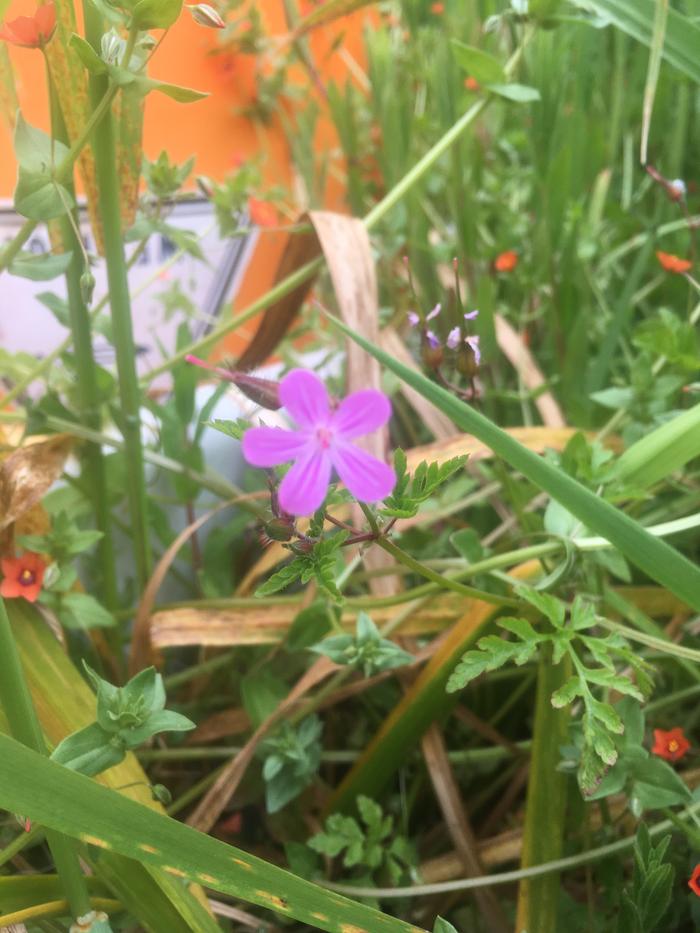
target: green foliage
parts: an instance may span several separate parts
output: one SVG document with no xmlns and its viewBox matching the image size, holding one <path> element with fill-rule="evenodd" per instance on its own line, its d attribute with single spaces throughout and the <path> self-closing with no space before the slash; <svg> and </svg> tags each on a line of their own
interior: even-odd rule
<svg viewBox="0 0 700 933">
<path fill-rule="evenodd" d="M 596 698 L 592 692 L 600 688 L 626 694 L 641 703 L 650 692 L 652 686 L 647 664 L 630 648 L 625 639 L 616 634 L 601 637 L 591 633 L 596 624 L 596 613 L 590 602 L 577 595 L 569 609 L 570 617 L 566 622 L 567 605 L 555 596 L 537 591 L 530 587 L 521 586 L 516 589 L 517 593 L 551 623 L 550 631 L 537 632 L 525 618 L 509 618 L 498 620 L 498 625 L 515 638 L 510 642 L 492 634 L 478 640 L 477 649 L 466 653 L 448 680 L 447 689 L 451 692 L 461 689 L 480 674 L 497 669 L 510 662 L 521 665 L 530 660 L 541 645 L 548 642 L 552 647 L 554 665 L 560 663 L 565 656 L 571 659 L 575 673 L 551 696 L 552 705 L 559 709 L 569 705 L 577 698 L 581 698 L 583 705 L 582 729 L 583 747 L 580 758 L 579 781 L 584 794 L 590 795 L 598 784 L 605 769 L 615 764 L 618 758 L 618 751 L 614 738 L 624 731 L 622 720 L 612 705 Z M 634 672 L 636 682 L 617 670 L 616 663 L 631 667 Z M 591 658 L 597 667 L 589 667 L 583 658 Z"/>
<path fill-rule="evenodd" d="M 286 546 L 295 554 L 292 561 L 268 578 L 256 591 L 255 595 L 261 597 L 273 594 L 298 581 L 304 584 L 315 578 L 320 587 L 336 600 L 341 600 L 342 596 L 336 584 L 338 553 L 349 533 L 342 531 L 336 534 L 326 536 L 316 542 L 304 541 Z"/>
<path fill-rule="evenodd" d="M 117 687 L 97 675 L 84 661 L 86 671 L 97 693 L 96 722 L 64 738 L 54 750 L 51 757 L 60 764 L 89 776 L 93 776 L 121 762 L 128 751 L 137 747 L 157 733 L 186 731 L 195 727 L 193 722 L 180 714 L 165 709 L 166 696 L 161 675 L 152 667 L 141 671 L 123 687 Z"/>
<path fill-rule="evenodd" d="M 666 834 L 655 846 L 651 839 L 646 824 L 642 821 L 638 828 L 634 851 L 634 871 L 631 887 L 623 890 L 620 913 L 617 926 L 617 933 L 652 933 L 657 930 L 671 903 L 674 880 L 674 868 L 664 859 L 672 837 Z"/>
<path fill-rule="evenodd" d="M 467 460 L 466 456 L 455 457 L 442 464 L 421 462 L 412 476 L 407 473 L 407 465 L 405 453 L 399 447 L 394 454 L 394 467 L 397 478 L 396 485 L 392 493 L 385 501 L 384 507 L 380 510 L 381 514 L 391 517 L 406 518 L 416 515 L 421 504 L 433 496 L 443 484 L 455 474 L 462 470 Z"/>
<path fill-rule="evenodd" d="M 61 143 L 52 139 L 45 133 L 29 125 L 20 112 L 18 115 L 14 139 L 14 148 L 19 167 L 18 180 L 14 195 L 14 206 L 18 213 L 30 219 L 43 221 L 58 217 L 74 207 L 74 199 L 66 187 L 55 178 L 55 169 L 68 155 L 68 148 Z"/>
<path fill-rule="evenodd" d="M 276 813 L 303 791 L 316 774 L 320 763 L 321 749 L 320 738 L 322 730 L 321 721 L 314 715 L 303 720 L 297 728 L 284 721 L 273 735 L 267 737 L 261 744 L 259 753 L 264 760 L 263 767 L 263 777 L 266 783 L 266 805 L 268 813 Z"/>
<path fill-rule="evenodd" d="M 251 424 L 247 419 L 239 418 L 235 420 L 215 419 L 204 422 L 205 426 L 210 427 L 236 440 L 240 441 L 245 431 L 251 427 Z"/>
<path fill-rule="evenodd" d="M 565 769 L 579 768 L 579 778 L 587 798 L 592 801 L 625 791 L 630 808 L 637 817 L 646 811 L 688 803 L 691 798 L 690 791 L 674 769 L 665 760 L 653 755 L 643 746 L 644 732 L 644 714 L 639 705 L 631 697 L 625 697 L 614 706 L 615 717 L 623 726 L 622 730 L 613 736 L 616 758 L 613 766 L 608 769 L 601 769 L 599 763 L 591 754 L 585 743 L 585 738 L 579 735 L 575 737 L 576 745 L 566 748 Z"/>
<path fill-rule="evenodd" d="M 356 800 L 361 823 L 353 817 L 337 813 L 328 817 L 323 831 L 310 838 L 307 844 L 316 852 L 335 858 L 343 853 L 342 864 L 347 869 L 362 869 L 370 873 L 385 872 L 393 884 L 399 884 L 409 868 L 415 864 L 415 856 L 407 839 L 395 834 L 393 816 L 384 814 L 381 807 L 370 798 L 360 794 Z"/>
<path fill-rule="evenodd" d="M 334 635 L 311 648 L 317 653 L 326 656 L 339 665 L 354 667 L 362 671 L 365 677 L 369 677 L 384 670 L 388 670 L 412 663 L 414 657 L 389 640 L 381 638 L 379 631 L 370 616 L 363 612 L 359 612 L 357 619 L 355 635 Z"/>
<path fill-rule="evenodd" d="M 143 170 L 144 178 L 150 192 L 158 199 L 165 199 L 173 196 L 179 191 L 189 176 L 194 166 L 195 158 L 191 157 L 181 164 L 171 162 L 169 154 L 163 149 L 154 161 L 145 160 Z"/>
</svg>

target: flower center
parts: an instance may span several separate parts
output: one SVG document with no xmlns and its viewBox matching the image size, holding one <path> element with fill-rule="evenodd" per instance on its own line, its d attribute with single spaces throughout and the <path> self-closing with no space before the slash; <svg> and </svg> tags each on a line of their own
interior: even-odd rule
<svg viewBox="0 0 700 933">
<path fill-rule="evenodd" d="M 316 428 L 316 438 L 321 448 L 327 450 L 331 445 L 333 438 L 333 431 L 329 428 L 324 426 Z"/>
<path fill-rule="evenodd" d="M 673 738 L 668 744 L 668 750 L 674 754 L 679 748 L 679 742 Z"/>
<path fill-rule="evenodd" d="M 19 582 L 22 586 L 29 586 L 35 583 L 36 579 L 36 574 L 32 570 L 25 568 L 20 573 L 18 578 Z"/>
</svg>

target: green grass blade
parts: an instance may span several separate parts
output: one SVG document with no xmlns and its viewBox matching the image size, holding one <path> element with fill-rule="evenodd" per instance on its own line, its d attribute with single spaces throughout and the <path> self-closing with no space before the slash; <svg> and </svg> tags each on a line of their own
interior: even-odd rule
<svg viewBox="0 0 700 933">
<path fill-rule="evenodd" d="M 651 47 L 653 39 L 656 9 L 654 0 L 574 0 L 578 5 L 604 16 L 617 27 L 640 42 Z M 668 13 L 663 51 L 663 58 L 697 83 L 700 83 L 700 28 L 687 17 L 671 8 Z"/>
<path fill-rule="evenodd" d="M 663 479 L 700 455 L 700 403 L 667 422 L 629 447 L 620 457 L 615 467 L 615 474 L 617 478 L 641 487 L 646 488 Z"/>
<path fill-rule="evenodd" d="M 0 807 L 24 815 L 44 826 L 58 830 L 109 852 L 115 852 L 149 865 L 155 865 L 176 878 L 195 882 L 331 933 L 421 933 L 419 928 L 338 895 L 152 810 L 45 758 L 6 736 L 0 734 Z"/>
<path fill-rule="evenodd" d="M 477 411 L 419 372 L 410 369 L 348 327 L 334 317 L 336 326 L 448 416 L 459 429 L 475 436 L 511 466 L 565 507 L 586 526 L 606 539 L 640 569 L 696 610 L 700 611 L 700 569 L 662 540 L 653 537 L 637 522 L 526 448 Z"/>
<path fill-rule="evenodd" d="M 570 777 L 556 770 L 561 758 L 560 747 L 566 743 L 570 713 L 568 709 L 555 709 L 551 703 L 551 696 L 568 678 L 571 666 L 568 658 L 556 666 L 552 665 L 551 650 L 547 650 L 540 657 L 530 770 L 529 774 L 521 867 L 525 868 L 559 859 L 563 855 L 566 803 Z M 560 892 L 560 878 L 556 872 L 539 877 L 525 879 L 520 883 L 516 929 L 537 931 L 541 933 L 557 933 Z"/>
<path fill-rule="evenodd" d="M 644 94 L 642 134 L 641 135 L 640 160 L 642 165 L 646 165 L 648 141 L 654 102 L 659 75 L 665 36 L 668 12 L 668 0 L 656 0 L 656 7 L 647 76 Z"/>
</svg>

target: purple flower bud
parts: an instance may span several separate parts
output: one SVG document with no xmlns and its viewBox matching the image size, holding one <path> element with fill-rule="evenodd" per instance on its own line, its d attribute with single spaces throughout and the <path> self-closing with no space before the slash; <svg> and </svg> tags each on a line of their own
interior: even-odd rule
<svg viewBox="0 0 700 933">
<path fill-rule="evenodd" d="M 470 336 L 465 339 L 465 343 L 469 346 L 472 351 L 474 355 L 474 359 L 478 367 L 481 360 L 481 354 L 479 344 L 479 336 Z"/>
<path fill-rule="evenodd" d="M 436 335 L 432 330 L 427 330 L 425 333 L 425 337 L 427 342 L 431 349 L 437 349 L 441 346 L 439 338 Z"/>
<path fill-rule="evenodd" d="M 441 303 L 439 303 L 426 315 L 426 321 L 429 321 L 437 317 L 440 313 L 442 309 L 441 307 Z"/>
<path fill-rule="evenodd" d="M 477 318 L 479 314 L 479 310 L 472 310 L 474 311 L 464 313 L 464 319 L 467 320 L 473 320 Z"/>
<path fill-rule="evenodd" d="M 459 326 L 455 326 L 449 333 L 447 337 L 446 343 L 447 347 L 453 350 L 457 349 L 460 343 L 461 339 L 461 332 Z"/>
<path fill-rule="evenodd" d="M 411 327 L 417 327 L 420 322 L 420 318 L 418 314 L 414 311 L 408 311 L 407 316 L 408 320 Z"/>
</svg>

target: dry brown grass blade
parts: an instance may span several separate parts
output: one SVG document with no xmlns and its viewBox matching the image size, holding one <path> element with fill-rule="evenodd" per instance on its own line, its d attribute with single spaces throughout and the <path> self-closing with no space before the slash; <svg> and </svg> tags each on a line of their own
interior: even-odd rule
<svg viewBox="0 0 700 933">
<path fill-rule="evenodd" d="M 250 720 L 245 710 L 241 708 L 233 708 L 222 710 L 209 716 L 194 730 L 186 735 L 185 745 L 197 745 L 206 744 L 230 736 L 239 735 L 250 730 L 251 725 Z"/>
<path fill-rule="evenodd" d="M 246 645 L 278 644 L 285 638 L 294 619 L 302 607 L 299 602 L 268 604 L 261 600 L 259 606 L 245 606 L 240 608 L 212 609 L 192 607 L 173 608 L 154 613 L 150 620 L 150 636 L 154 649 L 188 646 L 227 647 Z M 397 630 L 398 635 L 420 636 L 442 632 L 461 612 L 460 597 L 445 593 L 415 611 Z M 392 607 L 377 607 L 372 610 L 372 618 L 379 625 L 390 620 L 397 611 Z M 343 612 L 341 623 L 349 632 L 353 630 L 356 619 L 356 609 Z"/>
<path fill-rule="evenodd" d="M 61 474 L 66 460 L 74 447 L 74 440 L 70 435 L 60 434 L 19 448 L 5 457 L 0 464 L 0 530 L 5 529 L 37 504 Z"/>
<path fill-rule="evenodd" d="M 179 551 L 189 538 L 211 518 L 224 509 L 250 496 L 244 496 L 223 503 L 201 516 L 184 528 L 167 549 L 157 564 L 141 598 L 136 614 L 131 639 L 129 661 L 129 670 L 131 677 L 149 664 L 154 662 L 150 633 L 150 618 L 158 591 Z"/>
<path fill-rule="evenodd" d="M 463 871 L 467 877 L 477 877 L 485 875 L 479 856 L 477 840 L 463 806 L 460 790 L 454 776 L 440 728 L 434 722 L 424 734 L 421 741 L 423 754 L 432 784 L 448 831 L 462 863 Z M 508 933 L 509 928 L 505 915 L 493 890 L 485 887 L 475 889 L 474 895 L 482 915 L 494 933 Z"/>
<path fill-rule="evenodd" d="M 332 212 L 312 211 L 310 216 L 323 251 L 332 282 L 339 311 L 346 324 L 376 345 L 379 341 L 378 310 L 378 295 L 374 261 L 367 229 L 359 219 Z M 378 361 L 361 348 L 353 340 L 347 339 L 345 345 L 347 368 L 346 386 L 348 394 L 363 389 L 381 389 L 381 369 Z M 357 444 L 380 460 L 386 460 L 389 452 L 388 425 L 382 429 L 357 440 Z M 369 570 L 391 566 L 395 561 L 389 554 L 377 548 L 369 548 L 363 555 L 364 566 Z M 370 589 L 376 595 L 392 595 L 400 589 L 398 577 L 386 575 L 370 580 Z M 358 526 L 362 521 L 362 513 L 359 506 L 353 506 L 353 525 Z"/>
<path fill-rule="evenodd" d="M 496 836 L 478 841 L 478 853 L 481 864 L 486 868 L 492 868 L 519 860 L 522 849 L 522 829 L 515 829 L 500 834 Z M 419 872 L 421 879 L 424 883 L 431 883 L 452 880 L 463 876 L 464 869 L 461 858 L 456 850 L 424 861 L 419 867 Z"/>
<path fill-rule="evenodd" d="M 0 48 L 0 113 L 10 130 L 14 131 L 16 116 L 19 105 L 11 61 L 6 43 L 1 43 Z"/>
<path fill-rule="evenodd" d="M 402 383 L 400 391 L 412 406 L 429 432 L 438 440 L 443 440 L 454 436 L 456 430 L 451 420 L 413 388 Z M 381 348 L 405 365 L 415 370 L 419 369 L 418 365 L 399 334 L 391 327 L 386 327 L 380 332 L 379 341 Z"/>
<path fill-rule="evenodd" d="M 451 438 L 409 449 L 406 453 L 409 471 L 415 469 L 422 460 L 442 463 L 456 456 L 468 455 L 471 461 L 490 458 L 494 455 L 489 448 L 472 436 L 463 434 L 453 434 Z M 573 435 L 578 433 L 577 429 L 569 427 L 555 428 L 536 426 L 534 427 L 517 427 L 505 428 L 508 434 L 530 450 L 541 453 L 548 449 L 562 451 Z M 619 443 L 616 439 L 609 438 L 611 448 L 616 449 Z"/>
<path fill-rule="evenodd" d="M 313 284 L 313 279 L 309 279 L 267 309 L 261 318 L 254 336 L 238 361 L 238 369 L 249 370 L 261 364 L 274 351 L 294 320 L 303 301 Z M 289 237 L 283 254 L 276 272 L 275 283 L 282 281 L 302 266 L 320 255 L 321 249 L 315 233 L 310 232 L 294 234 Z M 306 218 L 302 217 L 299 221 L 303 223 Z"/>
<path fill-rule="evenodd" d="M 534 393 L 545 384 L 545 380 L 532 355 L 521 337 L 509 323 L 500 314 L 495 314 L 494 318 L 496 337 L 500 348 L 518 373 L 523 385 L 530 391 Z M 534 402 L 546 427 L 559 428 L 566 426 L 566 422 L 554 397 L 549 391 L 544 391 L 535 397 Z"/>
<path fill-rule="evenodd" d="M 46 46 L 45 53 L 48 61 L 70 140 L 75 141 L 83 131 L 91 109 L 88 97 L 87 74 L 79 58 L 70 46 L 71 36 L 78 31 L 73 3 L 68 0 L 55 0 L 57 16 L 57 37 Z M 83 147 L 78 159 L 78 166 L 87 200 L 87 206 L 97 251 L 104 256 L 102 228 L 98 207 L 98 195 L 94 157 L 92 146 L 88 145 Z"/>
<path fill-rule="evenodd" d="M 252 759 L 258 744 L 270 730 L 306 693 L 336 670 L 337 666 L 323 656 L 305 673 L 274 713 L 259 726 L 238 754 L 228 763 L 187 821 L 191 826 L 208 833 L 234 794 Z"/>
</svg>

